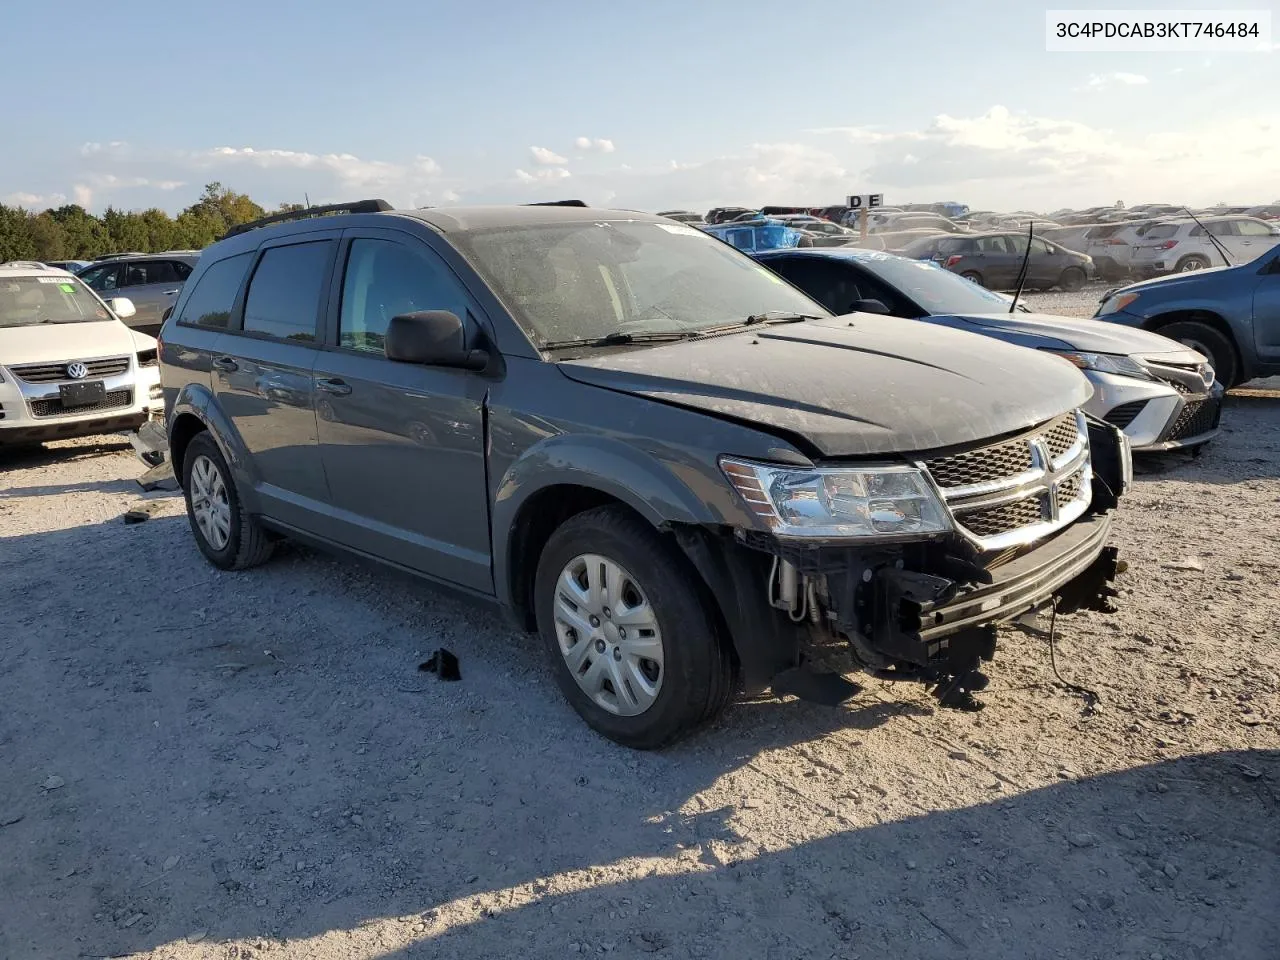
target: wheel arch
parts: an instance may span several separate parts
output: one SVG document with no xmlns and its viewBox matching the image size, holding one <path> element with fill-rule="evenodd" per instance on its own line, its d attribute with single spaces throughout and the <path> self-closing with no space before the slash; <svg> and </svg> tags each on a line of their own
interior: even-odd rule
<svg viewBox="0 0 1280 960">
<path fill-rule="evenodd" d="M 1198 308 L 1190 308 L 1160 313 L 1146 320 L 1142 325 L 1145 330 L 1158 333 L 1172 324 L 1182 322 L 1194 322 L 1207 326 L 1224 337 L 1233 351 L 1241 383 L 1251 377 L 1251 366 L 1241 348 L 1232 326 L 1224 317 L 1210 309 Z"/>
</svg>

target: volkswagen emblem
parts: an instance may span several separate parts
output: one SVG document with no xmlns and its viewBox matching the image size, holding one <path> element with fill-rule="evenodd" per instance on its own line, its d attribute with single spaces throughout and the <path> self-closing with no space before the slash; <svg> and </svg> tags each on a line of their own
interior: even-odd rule
<svg viewBox="0 0 1280 960">
<path fill-rule="evenodd" d="M 87 366 L 82 362 L 77 361 L 67 364 L 66 369 L 67 376 L 73 379 L 78 380 L 86 377 L 88 373 Z"/>
</svg>

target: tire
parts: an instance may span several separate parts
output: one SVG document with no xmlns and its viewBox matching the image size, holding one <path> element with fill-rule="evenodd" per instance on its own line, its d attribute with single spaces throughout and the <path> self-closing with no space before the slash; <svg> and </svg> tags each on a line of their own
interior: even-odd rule
<svg viewBox="0 0 1280 960">
<path fill-rule="evenodd" d="M 1064 270 L 1059 280 L 1058 285 L 1062 290 L 1069 292 L 1074 292 L 1079 290 L 1084 286 L 1086 279 L 1084 272 L 1080 269 L 1075 267 L 1070 267 Z"/>
<path fill-rule="evenodd" d="M 676 741 L 721 712 L 733 693 L 733 663 L 698 587 L 697 571 L 647 523 L 621 506 L 603 506 L 575 515 L 553 532 L 539 558 L 534 585 L 534 606 L 538 628 L 562 693 L 591 728 L 619 744 L 638 749 L 657 749 Z M 594 602 L 592 588 L 602 568 L 614 577 L 600 602 Z M 650 651 L 659 655 L 660 663 L 642 656 Z M 622 680 L 623 694 L 614 687 L 613 677 Z M 620 629 L 615 620 L 637 625 Z M 581 624 L 581 630 L 572 629 L 570 621 Z M 629 629 L 632 636 L 617 636 Z"/>
<path fill-rule="evenodd" d="M 190 526 L 199 549 L 214 566 L 226 570 L 244 569 L 262 564 L 271 556 L 274 544 L 254 517 L 244 510 L 230 470 L 216 442 L 207 431 L 196 435 L 187 446 L 182 466 L 182 483 Z M 205 513 L 205 520 L 213 525 L 208 533 L 198 516 L 198 507 L 193 505 L 193 497 L 204 501 L 223 502 L 225 517 L 224 523 L 216 523 Z"/>
<path fill-rule="evenodd" d="M 960 274 L 961 277 L 981 286 L 986 287 L 982 274 L 976 271 L 969 270 L 971 271 L 965 271 Z"/>
<path fill-rule="evenodd" d="M 1229 389 L 1238 383 L 1240 374 L 1239 364 L 1234 344 L 1224 335 L 1212 326 L 1196 321 L 1178 321 L 1158 328 L 1157 332 L 1203 354 L 1213 366 L 1217 380 Z"/>
<path fill-rule="evenodd" d="M 1179 273 L 1186 272 L 1191 272 L 1208 268 L 1210 264 L 1206 258 L 1200 255 L 1190 255 L 1178 261 L 1173 272 Z"/>
</svg>

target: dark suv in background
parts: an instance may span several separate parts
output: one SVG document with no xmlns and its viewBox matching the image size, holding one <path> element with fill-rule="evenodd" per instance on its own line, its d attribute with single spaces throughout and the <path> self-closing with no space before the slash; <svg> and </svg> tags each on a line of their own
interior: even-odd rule
<svg viewBox="0 0 1280 960">
<path fill-rule="evenodd" d="M 947 269 L 983 286 L 996 290 L 1014 289 L 1025 258 L 1027 264 L 1026 286 L 1031 289 L 1057 287 L 1070 291 L 1077 290 L 1095 277 L 1095 267 L 1090 257 L 1039 237 L 1029 237 L 1024 233 L 987 233 L 922 238 L 904 248 L 903 255 L 913 259 L 931 259 Z M 1031 248 L 1029 258 L 1027 252 L 1028 241 Z"/>
<path fill-rule="evenodd" d="M 1038 607 L 1109 609 L 1119 562 L 1107 542 L 1111 511 L 1128 482 L 1128 449 L 1119 431 L 1078 411 L 1090 388 L 1067 361 L 940 327 L 922 339 L 914 321 L 861 314 L 835 316 L 746 256 L 695 228 L 648 214 L 545 205 L 392 211 L 382 200 L 282 215 L 242 227 L 205 251 L 162 334 L 161 356 L 170 453 L 184 490 L 195 541 L 213 565 L 240 569 L 266 560 L 280 535 L 370 558 L 500 603 L 521 627 L 540 632 L 562 692 L 593 728 L 631 747 L 659 747 L 715 715 L 738 688 L 838 702 L 858 689 L 842 675 L 857 667 L 929 684 L 944 705 L 974 708 L 1000 625 Z"/>
</svg>

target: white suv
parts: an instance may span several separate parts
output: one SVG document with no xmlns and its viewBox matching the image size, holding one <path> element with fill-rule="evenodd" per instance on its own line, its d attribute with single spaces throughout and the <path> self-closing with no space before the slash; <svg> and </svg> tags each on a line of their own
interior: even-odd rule
<svg viewBox="0 0 1280 960">
<path fill-rule="evenodd" d="M 134 314 L 134 306 L 126 297 L 104 302 L 80 280 L 66 271 L 33 262 L 0 263 L 0 447 L 36 443 L 78 436 L 131 430 L 164 413 L 155 338 L 131 330 L 121 321 Z"/>
<path fill-rule="evenodd" d="M 1231 263 L 1236 264 L 1250 262 L 1280 243 L 1280 226 L 1254 218 L 1234 216 L 1200 218 L 1200 224 L 1193 220 L 1174 220 L 1151 227 L 1134 247 L 1130 263 L 1135 272 L 1147 276 L 1178 272 L 1189 272 L 1215 266 L 1226 266 L 1228 262 L 1208 234 L 1212 234 L 1226 251 Z"/>
</svg>

